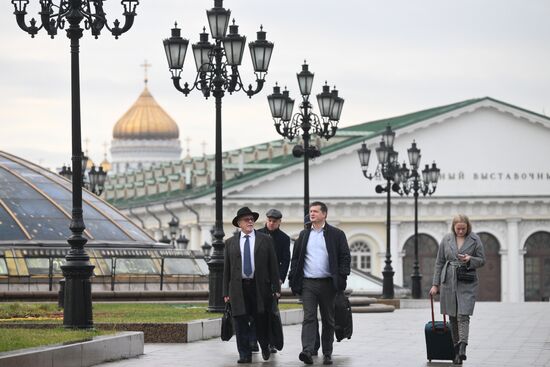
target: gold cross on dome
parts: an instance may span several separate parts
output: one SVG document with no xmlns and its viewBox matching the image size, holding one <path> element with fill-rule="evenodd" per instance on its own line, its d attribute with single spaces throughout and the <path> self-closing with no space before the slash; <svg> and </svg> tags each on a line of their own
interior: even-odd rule
<svg viewBox="0 0 550 367">
<path fill-rule="evenodd" d="M 148 72 L 148 67 L 151 67 L 152 65 L 148 63 L 146 59 L 145 59 L 143 64 L 139 65 L 144 68 L 144 81 L 147 86 L 148 80 L 148 75 L 147 70 Z"/>
</svg>

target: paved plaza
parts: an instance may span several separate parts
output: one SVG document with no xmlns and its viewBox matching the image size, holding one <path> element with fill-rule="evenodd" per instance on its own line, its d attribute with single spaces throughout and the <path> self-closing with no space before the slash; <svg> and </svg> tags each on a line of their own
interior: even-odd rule
<svg viewBox="0 0 550 367">
<path fill-rule="evenodd" d="M 517 367 L 550 366 L 550 303 L 524 303 L 520 304 L 500 303 L 478 303 L 471 323 L 470 344 L 467 351 L 468 358 L 463 364 L 478 367 L 512 366 Z M 452 366 L 451 361 L 427 363 L 424 333 L 424 325 L 431 318 L 429 309 L 422 309 L 401 309 L 391 313 L 369 314 L 354 314 L 354 333 L 352 339 L 335 343 L 333 358 L 335 366 L 398 366 L 402 367 L 439 366 Z M 234 337 L 228 342 L 223 342 L 217 338 L 185 344 L 145 344 L 145 355 L 138 358 L 116 362 L 101 364 L 100 367 L 184 367 L 237 366 L 237 352 Z M 248 365 L 265 366 L 304 366 L 297 358 L 301 349 L 300 338 L 301 325 L 285 326 L 285 345 L 283 350 L 272 356 L 269 361 L 263 361 L 260 354 L 253 355 L 253 363 Z M 322 357 L 316 357 L 313 365 L 322 365 Z"/>
</svg>

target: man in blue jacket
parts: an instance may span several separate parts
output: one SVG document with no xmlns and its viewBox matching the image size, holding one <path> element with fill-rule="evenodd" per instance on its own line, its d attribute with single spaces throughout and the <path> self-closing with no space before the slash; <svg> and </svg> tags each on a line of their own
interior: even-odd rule
<svg viewBox="0 0 550 367">
<path fill-rule="evenodd" d="M 312 226 L 303 230 L 294 244 L 289 281 L 293 293 L 301 295 L 304 313 L 301 336 L 302 350 L 298 358 L 306 364 L 313 364 L 312 355 L 315 350 L 315 338 L 318 324 L 317 310 L 319 306 L 322 322 L 321 342 L 323 355 L 323 364 L 328 365 L 332 364 L 332 356 L 334 336 L 334 304 L 337 291 L 343 291 L 346 287 L 347 277 L 350 272 L 351 257 L 346 237 L 343 231 L 330 225 L 326 221 L 328 209 L 324 203 L 317 201 L 310 204 L 309 214 Z"/>
</svg>

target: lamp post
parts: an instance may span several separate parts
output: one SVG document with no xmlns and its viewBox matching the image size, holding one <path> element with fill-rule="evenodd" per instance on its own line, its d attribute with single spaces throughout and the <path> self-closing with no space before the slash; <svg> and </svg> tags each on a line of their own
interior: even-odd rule
<svg viewBox="0 0 550 367">
<path fill-rule="evenodd" d="M 382 139 L 376 150 L 378 160 L 378 164 L 374 174 L 367 174 L 369 160 L 371 152 L 364 142 L 361 148 L 357 150 L 364 177 L 370 180 L 377 178 L 386 180 L 386 186 L 378 185 L 374 188 L 377 193 L 387 193 L 386 237 L 387 241 L 386 245 L 385 266 L 382 272 L 383 276 L 383 286 L 382 297 L 389 299 L 394 298 L 394 284 L 393 280 L 394 272 L 391 263 L 391 249 L 390 245 L 391 233 L 390 229 L 391 221 L 391 191 L 397 191 L 398 187 L 392 183 L 396 172 L 399 167 L 398 163 L 398 152 L 393 149 L 395 134 L 389 125 L 382 135 Z"/>
<path fill-rule="evenodd" d="M 416 142 L 413 141 L 411 148 L 407 149 L 410 167 L 410 170 L 404 162 L 401 167 L 396 170 L 395 181 L 399 188 L 397 192 L 401 195 L 408 195 L 412 193 L 414 197 L 414 259 L 413 272 L 411 275 L 412 293 L 412 297 L 420 300 L 422 291 L 421 288 L 421 282 L 422 276 L 419 271 L 418 248 L 418 201 L 419 193 L 422 193 L 424 196 L 431 195 L 436 191 L 440 170 L 434 162 L 431 167 L 427 164 L 422 171 L 422 178 L 419 172 L 421 156 L 421 151 L 417 147 Z"/>
<path fill-rule="evenodd" d="M 209 243 L 205 241 L 203 245 L 201 246 L 202 252 L 203 250 L 204 260 L 208 263 L 210 260 L 210 258 L 212 247 Z"/>
<path fill-rule="evenodd" d="M 309 100 L 311 92 L 314 75 L 309 69 L 308 64 L 304 61 L 301 72 L 297 74 L 298 83 L 302 101 L 299 107 L 300 111 L 293 115 L 294 100 L 289 96 L 289 92 L 285 90 L 281 93 L 280 87 L 276 85 L 273 89 L 273 93 L 267 97 L 276 130 L 278 134 L 291 141 L 302 133 L 303 146 L 297 145 L 293 148 L 293 155 L 298 158 L 304 156 L 304 215 L 309 214 L 309 160 L 321 155 L 319 148 L 310 145 L 311 135 L 315 134 L 328 140 L 333 137 L 336 133 L 344 102 L 343 98 L 339 97 L 336 89 L 331 90 L 325 82 L 321 93 L 316 95 L 321 117 L 312 112 L 312 105 Z"/>
<path fill-rule="evenodd" d="M 52 39 L 57 35 L 58 30 L 66 30 L 66 35 L 70 39 L 71 59 L 72 159 L 72 166 L 75 179 L 72 180 L 72 216 L 70 227 L 72 234 L 68 241 L 71 247 L 66 257 L 66 265 L 61 267 L 65 278 L 64 315 L 63 323 L 65 327 L 80 328 L 93 328 L 93 322 L 90 278 L 94 268 L 84 247 L 87 241 L 83 234 L 85 227 L 82 210 L 82 165 L 80 95 L 79 60 L 79 41 L 85 29 L 89 29 L 92 35 L 97 38 L 105 27 L 116 38 L 128 31 L 133 25 L 138 0 L 122 0 L 125 20 L 122 28 L 118 19 L 114 21 L 113 25 L 109 25 L 103 6 L 104 0 L 59 0 L 58 4 L 54 4 L 54 0 L 40 0 L 40 26 L 33 17 L 27 25 L 26 19 L 28 0 L 12 0 L 17 23 L 22 30 L 30 34 L 32 38 L 43 28 Z"/>
<path fill-rule="evenodd" d="M 84 154 L 82 157 L 82 186 L 92 192 L 98 196 L 100 196 L 104 189 L 107 172 L 105 172 L 102 166 L 98 166 L 97 170 L 94 164 L 88 172 L 88 180 L 85 179 L 86 175 L 86 169 L 88 158 Z M 73 173 L 70 166 L 68 167 L 64 165 L 59 173 L 63 177 L 71 181 L 73 177 Z"/>
<path fill-rule="evenodd" d="M 188 246 L 189 240 L 185 235 L 186 234 L 181 233 L 179 237 L 178 237 L 176 241 L 177 245 L 177 248 L 185 250 Z"/>
<path fill-rule="evenodd" d="M 212 243 L 214 250 L 209 262 L 209 301 L 208 312 L 222 312 L 224 308 L 222 293 L 224 233 L 223 229 L 222 164 L 222 99 L 226 92 L 230 93 L 242 91 L 250 97 L 260 92 L 264 84 L 274 44 L 266 40 L 266 34 L 261 26 L 257 34 L 257 40 L 248 44 L 256 77 L 256 89 L 249 85 L 247 90 L 242 82 L 238 67 L 242 61 L 246 41 L 246 37 L 242 36 L 238 33 L 238 28 L 233 19 L 233 24 L 229 26 L 229 34 L 226 35 L 231 13 L 229 9 L 223 8 L 223 0 L 214 0 L 214 8 L 206 12 L 213 42 L 209 42 L 209 36 L 205 28 L 200 35 L 200 41 L 192 45 L 197 72 L 195 80 L 192 84 L 186 83 L 181 86 L 181 74 L 189 41 L 181 37 L 181 30 L 175 25 L 171 32 L 171 37 L 163 41 L 168 63 L 175 88 L 186 96 L 194 89 L 201 91 L 204 97 L 214 96 L 216 109 L 215 166 L 215 229 L 213 233 Z"/>
<path fill-rule="evenodd" d="M 177 235 L 179 224 L 179 220 L 177 217 L 173 216 L 169 223 L 168 222 L 170 237 L 170 244 L 175 248 L 176 248 L 177 242 Z"/>
</svg>

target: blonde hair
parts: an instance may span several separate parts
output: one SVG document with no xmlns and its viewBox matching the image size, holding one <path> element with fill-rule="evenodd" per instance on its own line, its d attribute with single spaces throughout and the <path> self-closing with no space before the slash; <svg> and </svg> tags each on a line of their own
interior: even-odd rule
<svg viewBox="0 0 550 367">
<path fill-rule="evenodd" d="M 472 226 L 469 219 L 466 215 L 462 214 L 458 214 L 453 218 L 451 228 L 452 233 L 456 235 L 455 229 L 454 229 L 456 224 L 459 223 L 463 223 L 467 225 L 466 235 L 469 235 L 472 231 Z"/>
</svg>

